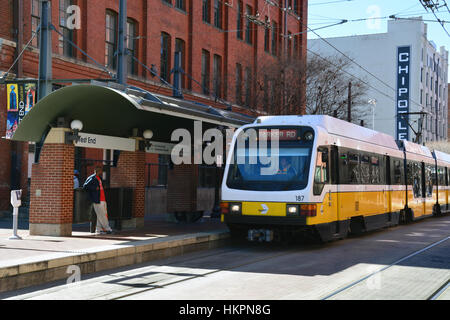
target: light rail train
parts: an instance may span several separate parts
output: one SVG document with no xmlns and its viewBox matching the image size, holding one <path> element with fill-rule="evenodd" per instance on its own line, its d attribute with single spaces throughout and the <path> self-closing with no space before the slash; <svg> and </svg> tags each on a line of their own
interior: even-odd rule
<svg viewBox="0 0 450 320">
<path fill-rule="evenodd" d="M 229 228 L 232 236 L 262 241 L 282 240 L 296 235 L 317 238 L 324 242 L 345 238 L 349 232 L 355 234 L 409 222 L 435 215 L 441 215 L 449 210 L 450 155 L 404 140 L 397 141 L 391 136 L 327 116 L 275 116 L 259 117 L 254 123 L 241 127 L 235 132 L 227 159 L 221 191 L 222 220 Z"/>
</svg>

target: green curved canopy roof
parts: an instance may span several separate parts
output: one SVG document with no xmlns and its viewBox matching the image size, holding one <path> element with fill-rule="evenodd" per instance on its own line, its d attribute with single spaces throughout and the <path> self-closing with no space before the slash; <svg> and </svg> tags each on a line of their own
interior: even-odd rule
<svg viewBox="0 0 450 320">
<path fill-rule="evenodd" d="M 37 103 L 34 107 L 24 118 L 18 127 L 12 139 L 19 141 L 40 142 L 50 127 L 57 127 L 57 119 L 63 117 L 68 124 L 76 118 L 84 123 L 82 132 L 127 138 L 132 136 L 133 127 L 142 130 L 151 129 L 154 133 L 154 141 L 169 142 L 172 131 L 179 128 L 186 128 L 192 132 L 194 120 L 203 120 L 203 128 L 206 129 L 220 125 L 227 127 L 239 127 L 255 120 L 245 115 L 213 108 L 209 106 L 193 102 L 150 93 L 141 89 L 131 87 L 118 89 L 103 85 L 84 84 L 65 87 L 52 93 Z"/>
</svg>

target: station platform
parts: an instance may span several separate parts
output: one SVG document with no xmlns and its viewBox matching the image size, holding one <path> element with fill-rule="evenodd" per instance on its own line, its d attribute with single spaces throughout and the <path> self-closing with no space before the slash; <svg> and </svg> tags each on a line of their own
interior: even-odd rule
<svg viewBox="0 0 450 320">
<path fill-rule="evenodd" d="M 179 223 L 169 222 L 165 215 L 146 217 L 144 228 L 133 230 L 121 230 L 109 235 L 101 235 L 89 233 L 89 224 L 81 225 L 74 225 L 71 237 L 59 237 L 31 236 L 26 228 L 26 221 L 20 220 L 18 234 L 23 240 L 8 240 L 13 233 L 12 228 L 12 219 L 8 229 L 8 222 L 3 218 L 0 224 L 0 292 L 5 292 L 65 279 L 69 278 L 75 270 L 79 270 L 81 276 L 92 273 L 169 257 L 199 250 L 218 247 L 228 242 L 229 235 L 228 228 L 217 218 L 204 217 L 196 222 L 186 223 Z"/>
</svg>

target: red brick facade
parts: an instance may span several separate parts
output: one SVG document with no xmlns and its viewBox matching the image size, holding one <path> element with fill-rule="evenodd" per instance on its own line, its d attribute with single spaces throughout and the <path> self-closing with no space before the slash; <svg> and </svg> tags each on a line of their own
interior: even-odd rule
<svg viewBox="0 0 450 320">
<path fill-rule="evenodd" d="M 32 175 L 30 190 L 30 204 L 29 219 L 30 225 L 57 225 L 63 227 L 55 235 L 70 235 L 68 232 L 69 228 L 67 226 L 64 233 L 64 225 L 70 225 L 70 233 L 73 214 L 73 185 L 74 155 L 74 146 L 65 144 L 45 144 L 42 150 L 39 164 L 33 164 Z"/>
<path fill-rule="evenodd" d="M 161 33 L 168 34 L 168 70 L 173 69 L 173 56 L 177 44 L 184 44 L 183 68 L 190 77 L 183 78 L 183 93 L 186 98 L 221 108 L 230 103 L 234 111 L 255 115 L 266 113 L 260 99 L 263 86 L 264 66 L 284 56 L 284 33 L 294 35 L 286 44 L 290 55 L 306 61 L 306 38 L 307 0 L 288 0 L 293 9 L 286 14 L 282 8 L 285 0 L 274 0 L 275 5 L 269 5 L 265 0 L 219 1 L 209 0 L 209 23 L 203 20 L 203 0 L 185 0 L 183 9 L 176 8 L 177 0 L 128 0 L 127 17 L 136 27 L 136 58 L 148 67 L 155 65 L 159 75 L 161 70 Z M 81 28 L 73 32 L 73 41 L 99 63 L 105 65 L 106 12 L 118 13 L 119 0 L 75 0 L 71 2 L 81 8 Z M 75 49 L 72 57 L 63 55 L 58 36 L 54 31 L 52 37 L 53 59 L 53 78 L 110 78 L 105 72 L 79 51 Z M 10 67 L 16 54 L 17 29 L 14 22 L 18 19 L 14 0 L 3 0 L 0 9 L 0 75 Z M 143 186 L 144 166 L 138 168 L 134 165 L 156 160 L 155 156 L 133 155 L 122 153 L 119 160 L 126 168 L 113 169 L 111 183 L 118 185 L 131 180 L 125 177 L 129 174 L 135 179 L 132 186 L 141 190 Z M 6 209 L 9 202 L 11 174 L 11 153 L 15 144 L 0 138 L 0 210 Z M 136 74 L 128 76 L 128 83 L 159 94 L 172 95 L 172 88 L 162 84 L 157 77 L 152 77 L 144 67 L 136 63 Z M 25 52 L 23 59 L 19 61 L 24 77 L 36 78 L 38 71 L 38 49 L 33 47 Z M 31 9 L 31 0 L 23 0 L 23 37 L 25 45 L 32 36 Z M 240 89 L 241 97 L 237 97 L 237 78 L 244 76 L 237 74 L 237 63 L 241 66 L 243 71 L 248 70 L 250 76 L 248 90 Z M 39 175 L 41 180 L 32 179 L 31 200 L 40 201 L 32 194 L 39 188 L 45 189 L 47 176 Z M 52 22 L 59 30 L 59 1 L 52 0 Z M 1 107 L 0 112 L 0 133 L 5 132 L 6 120 L 6 107 Z M 135 217 L 143 217 L 143 198 L 136 198 Z M 22 168 L 27 168 L 27 144 L 20 148 L 22 155 Z M 0 85 L 0 104 L 6 106 L 6 86 Z M 221 27 L 215 26 L 215 4 L 219 4 Z M 215 99 L 213 93 L 215 73 L 220 84 L 217 94 L 222 100 Z M 56 179 L 52 189 L 59 189 L 58 185 L 66 187 L 66 183 L 72 185 L 72 181 L 60 181 Z M 206 78 L 210 94 L 205 94 L 199 83 Z M 72 209 L 60 199 L 51 205 L 63 206 L 67 213 Z M 266 17 L 275 29 L 266 29 L 257 21 L 265 21 Z M 103 158 L 102 151 L 96 151 L 85 158 Z M 46 146 L 40 160 L 45 162 L 50 148 Z M 26 188 L 27 174 L 21 176 L 22 187 Z M 66 159 L 67 170 L 73 170 L 73 163 Z M 39 164 L 33 167 L 33 175 L 40 170 Z M 287 18 L 287 30 L 284 30 L 284 17 Z M 202 69 L 202 51 L 206 59 Z M 247 91 L 250 99 L 244 99 Z M 298 112 L 302 112 L 303 106 L 299 106 Z M 13 68 L 11 77 L 17 71 Z M 66 221 L 65 214 L 61 221 Z M 247 9 L 250 15 L 246 16 Z"/>
<path fill-rule="evenodd" d="M 132 216 L 135 218 L 143 218 L 145 214 L 145 162 L 145 153 L 141 151 L 134 152 L 122 152 L 119 158 L 117 167 L 111 169 L 111 178 L 110 187 L 128 187 L 134 189 L 133 206 L 133 212 Z"/>
</svg>

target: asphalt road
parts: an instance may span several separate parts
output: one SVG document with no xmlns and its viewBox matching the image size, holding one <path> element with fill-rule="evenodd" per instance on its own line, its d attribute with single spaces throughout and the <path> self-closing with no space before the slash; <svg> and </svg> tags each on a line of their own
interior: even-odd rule
<svg viewBox="0 0 450 320">
<path fill-rule="evenodd" d="M 326 300 L 405 300 L 450 299 L 450 216 L 433 218 L 406 225 L 373 232 L 322 245 L 295 244 L 291 245 L 278 245 L 261 243 L 232 245 L 218 249 L 208 250 L 87 276 L 80 275 L 81 281 L 69 284 L 61 282 L 0 295 L 1 299 L 68 299 L 91 300 L 96 299 L 171 300 Z"/>
</svg>

